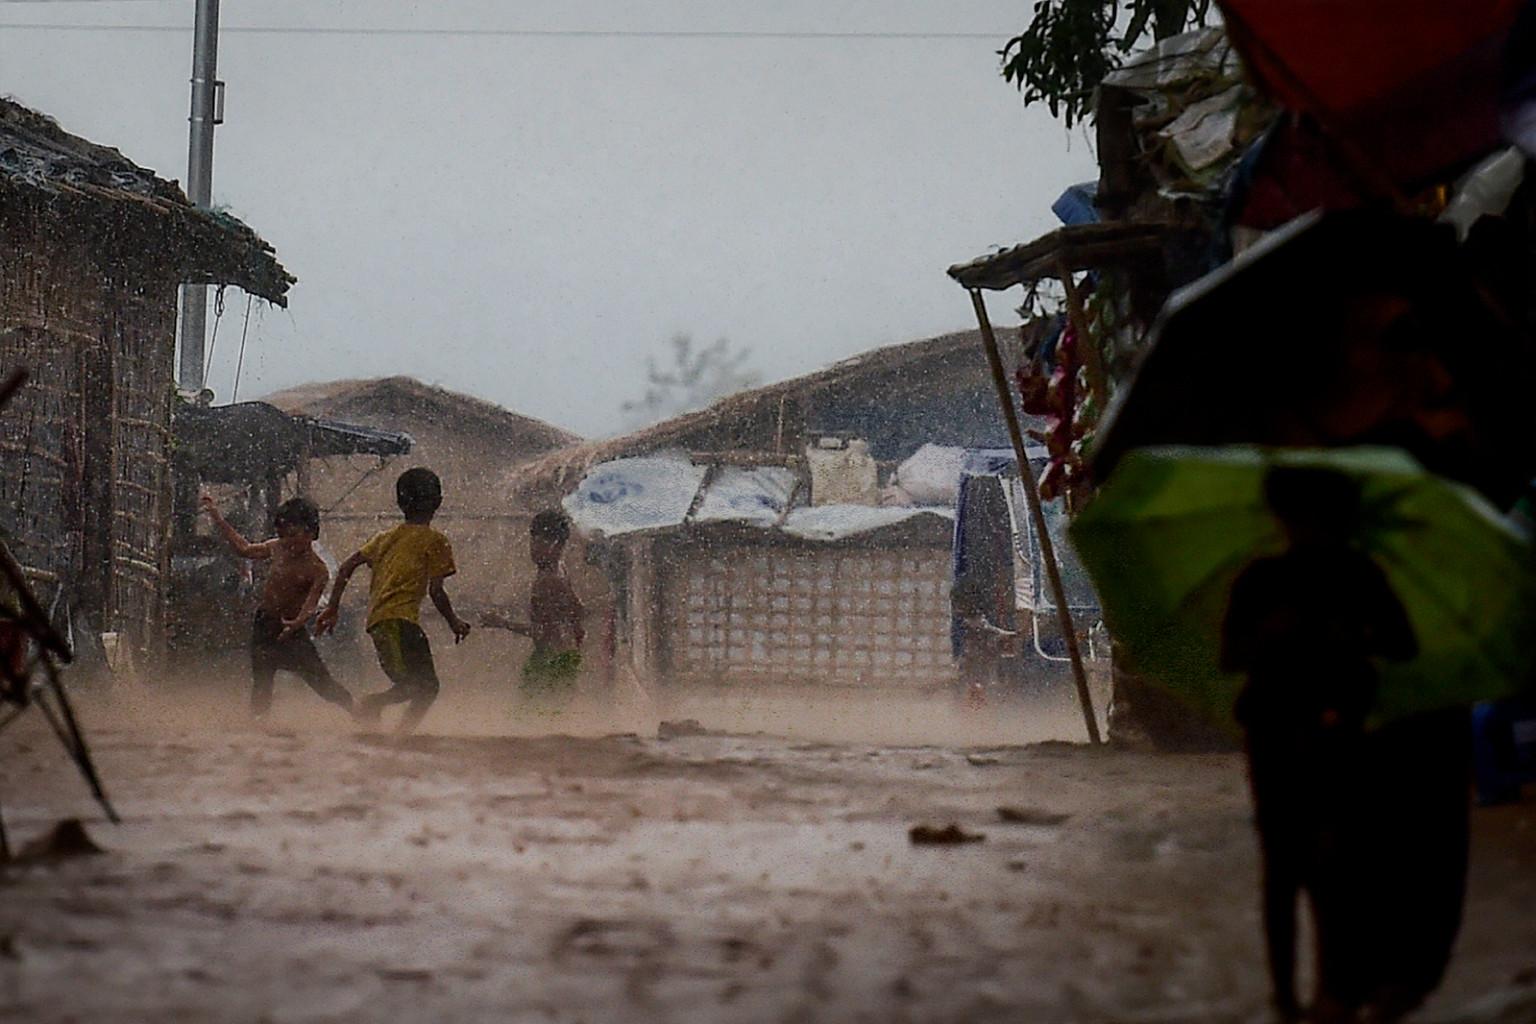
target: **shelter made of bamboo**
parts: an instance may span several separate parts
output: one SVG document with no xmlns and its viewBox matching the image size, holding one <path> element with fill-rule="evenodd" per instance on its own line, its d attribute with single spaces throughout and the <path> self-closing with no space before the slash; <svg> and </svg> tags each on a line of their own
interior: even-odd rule
<svg viewBox="0 0 1536 1024">
<path fill-rule="evenodd" d="M 556 451 L 515 470 L 508 488 L 524 505 L 556 505 L 606 464 L 651 455 L 698 466 L 698 493 L 680 503 L 689 512 L 657 528 L 589 539 L 590 559 L 608 575 L 608 600 L 591 608 L 606 621 L 594 632 L 610 641 L 611 669 L 667 686 L 918 688 L 948 685 L 954 678 L 949 597 L 953 525 L 949 510 L 852 507 L 832 514 L 866 526 L 828 533 L 796 526 L 813 498 L 807 448 L 826 438 L 864 441 L 882 477 L 925 444 L 965 447 L 998 445 L 1006 435 L 974 330 L 874 349 L 807 375 L 738 393 L 711 405 L 629 434 Z M 726 469 L 753 472 L 773 466 L 797 476 L 777 523 L 706 522 L 695 516 Z"/>
<path fill-rule="evenodd" d="M 25 367 L 31 379 L 0 417 L 0 525 L 27 573 L 50 602 L 56 599 L 93 632 L 115 633 L 139 655 L 159 656 L 164 642 L 171 517 L 171 424 L 177 293 L 181 283 L 233 285 L 280 306 L 293 279 L 277 261 L 271 247 L 232 215 L 193 207 L 178 186 L 133 163 L 117 151 L 69 134 L 50 118 L 10 101 L 0 99 L 0 368 Z"/>
</svg>

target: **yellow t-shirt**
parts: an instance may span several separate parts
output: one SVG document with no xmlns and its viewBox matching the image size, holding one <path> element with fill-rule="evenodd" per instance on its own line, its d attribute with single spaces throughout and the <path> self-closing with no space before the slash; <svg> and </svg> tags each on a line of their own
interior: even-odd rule
<svg viewBox="0 0 1536 1024">
<path fill-rule="evenodd" d="M 451 545 L 445 536 L 425 524 L 404 523 L 369 538 L 360 550 L 371 566 L 370 598 L 367 628 L 387 619 L 400 619 L 418 624 L 420 604 L 428 591 L 431 580 L 452 575 L 456 572 Z"/>
</svg>

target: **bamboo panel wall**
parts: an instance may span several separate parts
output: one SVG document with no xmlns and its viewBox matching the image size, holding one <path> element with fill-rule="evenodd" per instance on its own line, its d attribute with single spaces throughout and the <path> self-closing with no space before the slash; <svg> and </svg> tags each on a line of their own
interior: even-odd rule
<svg viewBox="0 0 1536 1024">
<path fill-rule="evenodd" d="M 81 386 L 78 360 L 57 348 L 55 335 L 32 328 L 10 328 L 0 335 L 0 345 L 6 368 L 19 364 L 38 367 L 24 392 L 13 399 L 10 407 L 0 419 L 0 520 L 10 537 L 14 554 L 47 594 L 59 580 L 74 576 L 80 563 L 81 525 L 79 517 L 80 435 L 76 413 L 80 404 Z"/>
<path fill-rule="evenodd" d="M 111 291 L 110 344 L 112 364 L 111 526 L 111 588 L 108 618 L 118 630 L 132 636 L 138 648 L 157 656 L 163 653 L 169 556 L 171 485 L 169 460 L 175 318 L 174 291 L 152 293 L 117 284 Z"/>
<path fill-rule="evenodd" d="M 18 557 L 39 581 L 48 600 L 61 587 L 68 602 L 97 629 L 122 633 L 139 652 L 158 655 L 163 645 L 169 526 L 169 434 L 176 286 L 147 272 L 130 284 L 121 268 L 105 268 L 79 235 L 24 210 L 6 209 L 0 220 L 0 371 L 25 365 L 31 379 L 0 415 L 0 520 Z"/>
<path fill-rule="evenodd" d="M 63 300 L 77 289 L 76 275 L 51 268 L 9 233 L 0 244 L 0 373 L 24 365 L 30 373 L 29 381 L 0 415 L 0 523 L 8 533 L 13 552 L 49 599 L 62 581 L 72 581 L 79 573 L 83 560 L 84 459 L 81 411 L 86 378 L 82 354 L 91 342 L 93 310 Z"/>
<path fill-rule="evenodd" d="M 949 647 L 949 548 L 913 546 L 876 548 L 836 546 L 745 545 L 719 548 L 663 563 L 660 595 L 665 633 L 661 641 L 667 681 L 839 685 L 873 687 L 920 687 L 946 683 L 955 675 Z"/>
</svg>

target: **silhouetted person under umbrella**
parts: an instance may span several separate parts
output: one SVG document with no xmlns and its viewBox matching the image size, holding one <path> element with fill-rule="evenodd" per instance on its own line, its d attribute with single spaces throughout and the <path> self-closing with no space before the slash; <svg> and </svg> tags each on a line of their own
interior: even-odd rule
<svg viewBox="0 0 1536 1024">
<path fill-rule="evenodd" d="M 1460 920 L 1466 868 L 1467 826 L 1467 724 L 1465 710 L 1416 715 L 1367 731 L 1377 685 L 1376 659 L 1411 660 L 1419 649 L 1407 615 L 1380 568 L 1350 542 L 1358 528 L 1360 495 L 1354 480 L 1330 470 L 1280 467 L 1268 472 L 1264 497 L 1288 536 L 1285 552 L 1253 561 L 1235 580 L 1223 628 L 1222 668 L 1248 676 L 1236 708 L 1243 729 L 1263 862 L 1264 922 L 1276 1005 L 1285 1016 L 1300 1015 L 1294 989 L 1297 896 L 1308 894 L 1316 927 L 1317 986 L 1312 1012 L 1314 1020 L 1394 1020 L 1422 1002 L 1443 974 Z"/>
</svg>

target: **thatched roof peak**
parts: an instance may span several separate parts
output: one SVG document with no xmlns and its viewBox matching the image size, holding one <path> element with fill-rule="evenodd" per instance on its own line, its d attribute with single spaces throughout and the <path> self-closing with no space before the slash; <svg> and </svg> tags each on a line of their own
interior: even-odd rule
<svg viewBox="0 0 1536 1024">
<path fill-rule="evenodd" d="M 868 385 L 881 377 L 921 384 L 934 373 L 972 365 L 983 358 L 979 331 L 970 330 L 873 349 L 839 361 L 815 372 L 732 394 L 708 406 L 617 437 L 586 442 L 549 453 L 516 469 L 509 480 L 509 489 L 514 495 L 571 486 L 592 466 L 614 459 L 659 451 L 725 422 L 744 419 L 788 400 L 820 395 L 835 396 L 843 389 Z"/>
<path fill-rule="evenodd" d="M 421 381 L 411 376 L 347 379 L 308 383 L 276 392 L 263 399 L 282 410 L 294 414 L 339 419 L 381 429 L 398 429 L 415 424 L 435 425 L 451 431 L 508 441 L 526 455 L 562 448 L 582 441 L 578 435 L 537 419 L 514 412 L 492 402 Z"/>
</svg>

